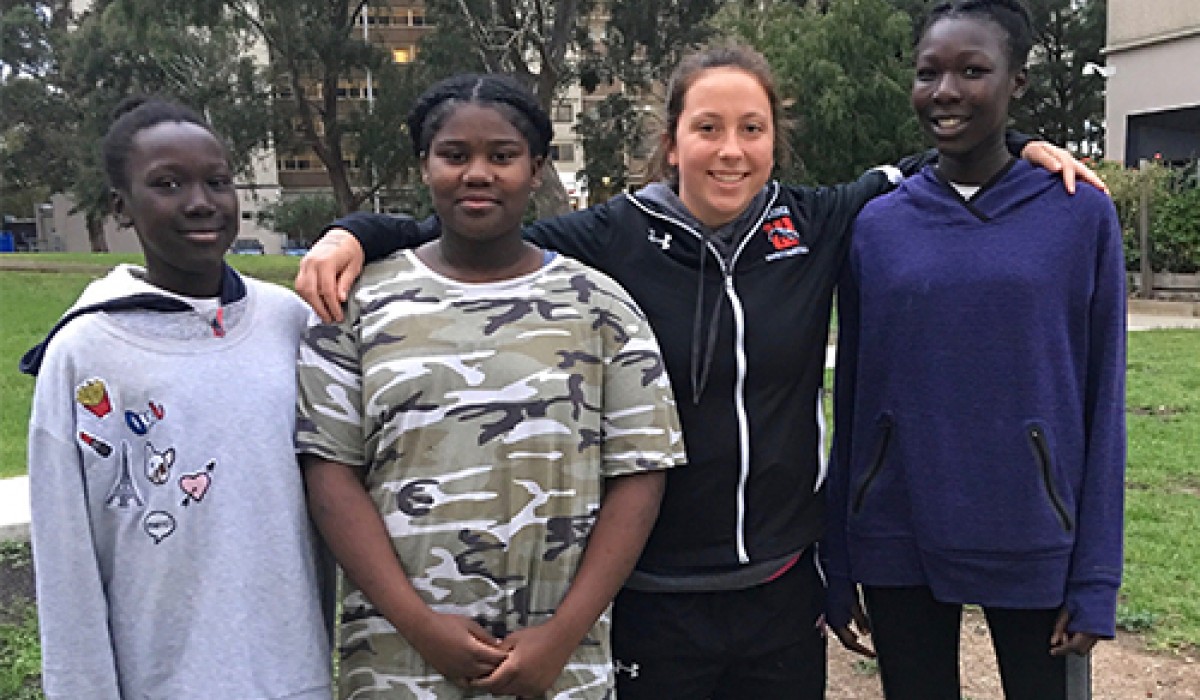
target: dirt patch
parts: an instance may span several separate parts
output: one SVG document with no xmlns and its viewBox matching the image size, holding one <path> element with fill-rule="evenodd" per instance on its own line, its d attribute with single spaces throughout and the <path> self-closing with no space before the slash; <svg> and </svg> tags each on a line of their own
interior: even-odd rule
<svg viewBox="0 0 1200 700">
<path fill-rule="evenodd" d="M 16 608 L 15 603 L 33 602 L 35 592 L 33 568 L 27 544 L 0 543 L 0 623 L 15 622 L 12 611 Z"/>
<path fill-rule="evenodd" d="M 1093 699 L 1098 700 L 1200 700 L 1200 660 L 1195 653 L 1159 653 L 1147 651 L 1144 639 L 1137 635 L 1120 633 L 1116 640 L 1098 644 L 1093 654 L 1092 669 Z M 980 612 L 968 610 L 964 615 L 961 670 L 964 700 L 1002 700 L 1003 696 L 985 621 Z M 878 700 L 883 697 L 876 672 L 859 661 L 858 657 L 844 650 L 835 640 L 830 644 L 829 682 L 827 700 Z"/>
<path fill-rule="evenodd" d="M 1150 416 L 1154 416 L 1167 419 L 1177 416 L 1185 412 L 1184 408 L 1161 405 L 1156 407 L 1152 406 L 1135 406 L 1127 408 L 1127 412 L 1135 415 Z"/>
<path fill-rule="evenodd" d="M 1115 641 L 1099 643 L 1093 657 L 1093 697 L 1097 700 L 1200 700 L 1200 660 L 1195 653 L 1158 653 L 1147 651 L 1144 639 L 1138 635 L 1121 633 Z M 963 700 L 1002 700 L 1002 695 L 990 640 L 982 614 L 969 610 L 964 615 L 962 656 Z M 877 672 L 872 665 L 847 652 L 835 641 L 831 641 L 827 700 L 882 700 Z M 27 548 L 3 543 L 0 547 L 0 623 L 12 622 L 5 617 L 14 602 L 34 600 L 34 576 Z"/>
</svg>

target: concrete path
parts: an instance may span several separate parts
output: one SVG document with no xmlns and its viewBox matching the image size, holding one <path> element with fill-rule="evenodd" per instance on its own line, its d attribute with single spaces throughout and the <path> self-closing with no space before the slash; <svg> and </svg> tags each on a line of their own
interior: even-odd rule
<svg viewBox="0 0 1200 700">
<path fill-rule="evenodd" d="M 1186 303 L 1131 300 L 1129 306 L 1128 329 L 1136 331 L 1152 329 L 1177 328 L 1200 329 L 1200 302 L 1190 302 Z M 0 540 L 28 539 L 30 515 L 28 488 L 28 478 L 24 476 L 0 480 Z M 826 366 L 832 367 L 834 362 L 834 349 L 831 345 L 826 354 Z"/>
<path fill-rule="evenodd" d="M 28 540 L 29 536 L 30 508 L 28 491 L 29 487 L 27 475 L 0 480 L 0 540 Z"/>
</svg>

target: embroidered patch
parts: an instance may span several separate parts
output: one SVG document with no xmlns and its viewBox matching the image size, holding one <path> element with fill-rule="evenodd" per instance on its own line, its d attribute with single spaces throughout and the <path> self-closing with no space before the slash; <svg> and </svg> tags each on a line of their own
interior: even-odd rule
<svg viewBox="0 0 1200 700">
<path fill-rule="evenodd" d="M 186 507 L 192 502 L 201 502 L 207 493 L 212 483 L 212 478 L 209 474 L 215 469 L 216 461 L 210 460 L 201 471 L 181 476 L 178 482 L 180 489 L 184 492 L 185 497 L 181 505 Z"/>
<path fill-rule="evenodd" d="M 86 380 L 75 388 L 75 397 L 77 402 L 98 418 L 104 418 L 112 412 L 112 402 L 109 396 L 107 386 L 102 379 L 95 377 Z"/>
<path fill-rule="evenodd" d="M 124 509 L 132 508 L 131 504 L 135 504 L 140 507 L 146 505 L 134 481 L 130 467 L 128 454 L 129 450 L 128 443 L 122 441 L 121 446 L 120 468 L 118 477 L 108 494 L 105 501 L 106 505 L 111 508 Z"/>
<path fill-rule="evenodd" d="M 80 440 L 100 456 L 106 458 L 110 456 L 112 452 L 112 447 L 105 441 L 84 431 L 80 431 L 78 435 Z"/>
<path fill-rule="evenodd" d="M 163 485 L 169 480 L 170 471 L 175 459 L 175 448 L 169 448 L 165 451 L 159 452 L 154 449 L 153 445 L 148 442 L 145 446 L 146 453 L 145 472 L 148 479 L 155 485 Z"/>
<path fill-rule="evenodd" d="M 158 544 L 173 533 L 176 527 L 176 522 L 173 516 L 169 513 L 165 511 L 151 511 L 145 518 L 143 522 L 143 527 L 146 533 Z"/>
<path fill-rule="evenodd" d="M 153 401 L 148 401 L 148 410 L 140 412 L 129 410 L 125 410 L 125 421 L 129 428 L 136 434 L 140 436 L 146 435 L 153 426 L 165 417 L 165 408 L 160 404 L 158 404 Z"/>
</svg>

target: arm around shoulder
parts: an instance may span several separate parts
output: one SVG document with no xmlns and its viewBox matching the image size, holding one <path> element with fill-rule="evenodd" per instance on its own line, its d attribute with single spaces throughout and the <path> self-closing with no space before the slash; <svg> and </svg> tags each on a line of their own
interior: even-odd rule
<svg viewBox="0 0 1200 700">
<path fill-rule="evenodd" d="M 341 321 L 343 317 L 342 306 L 346 301 L 350 290 L 360 274 L 365 262 L 380 259 L 401 248 L 414 247 L 436 236 L 436 230 L 419 224 L 410 217 L 355 212 L 334 222 L 303 258 L 295 282 L 296 291 L 326 323 Z"/>
</svg>

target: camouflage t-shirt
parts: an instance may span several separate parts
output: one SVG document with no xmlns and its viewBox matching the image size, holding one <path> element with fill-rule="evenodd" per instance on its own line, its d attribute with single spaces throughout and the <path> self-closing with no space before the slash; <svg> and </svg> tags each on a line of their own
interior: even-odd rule
<svg viewBox="0 0 1200 700">
<path fill-rule="evenodd" d="M 574 260 L 557 257 L 532 275 L 486 285 L 460 283 L 433 273 L 408 251 L 368 266 L 350 300 L 344 324 L 311 327 L 301 352 L 298 450 L 365 469 L 365 485 L 383 518 L 396 551 L 415 589 L 435 611 L 472 617 L 496 637 L 546 621 L 554 613 L 575 574 L 600 505 L 604 478 L 670 467 L 685 460 L 673 397 L 657 344 L 642 313 L 614 281 Z M 346 580 L 339 637 L 342 698 L 487 697 L 452 685 L 420 657 L 357 589 Z M 604 698 L 613 687 L 607 611 L 577 648 L 547 698 Z"/>
</svg>

